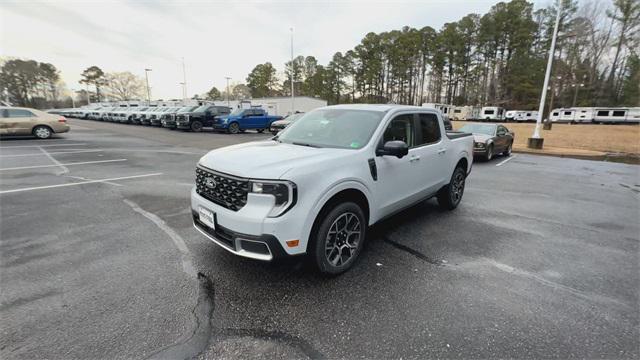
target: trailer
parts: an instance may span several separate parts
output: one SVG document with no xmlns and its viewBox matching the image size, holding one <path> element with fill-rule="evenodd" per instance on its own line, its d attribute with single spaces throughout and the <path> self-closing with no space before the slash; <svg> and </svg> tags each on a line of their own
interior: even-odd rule
<svg viewBox="0 0 640 360">
<path fill-rule="evenodd" d="M 563 123 L 570 123 L 574 124 L 578 123 L 619 124 L 627 124 L 640 123 L 640 107 L 573 107 L 571 108 L 558 108 L 552 110 L 549 117 L 552 122 Z"/>
<path fill-rule="evenodd" d="M 490 106 L 488 107 L 483 107 L 481 110 L 480 119 L 486 121 L 503 121 L 505 117 L 505 109 L 501 107 Z"/>
<path fill-rule="evenodd" d="M 462 121 L 471 121 L 479 119 L 480 117 L 481 108 L 477 106 L 454 106 L 451 116 L 451 120 Z"/>
<path fill-rule="evenodd" d="M 505 121 L 525 122 L 532 121 L 536 121 L 538 116 L 538 111 L 526 110 L 510 110 L 505 112 Z"/>
<path fill-rule="evenodd" d="M 438 103 L 424 103 L 423 102 L 422 107 L 433 108 L 440 111 L 442 115 L 448 118 L 451 118 L 451 114 L 454 107 L 453 105 Z"/>
</svg>

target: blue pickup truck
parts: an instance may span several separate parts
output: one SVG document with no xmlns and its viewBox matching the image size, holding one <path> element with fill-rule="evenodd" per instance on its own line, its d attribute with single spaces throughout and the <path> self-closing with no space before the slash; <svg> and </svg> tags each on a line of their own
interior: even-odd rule
<svg viewBox="0 0 640 360">
<path fill-rule="evenodd" d="M 254 129 L 261 133 L 266 129 L 269 129 L 272 122 L 282 119 L 284 117 L 270 115 L 264 110 L 260 108 L 250 108 L 246 109 L 236 109 L 230 115 L 216 117 L 213 124 L 214 130 L 222 130 L 228 133 L 234 134 L 249 129 Z"/>
</svg>

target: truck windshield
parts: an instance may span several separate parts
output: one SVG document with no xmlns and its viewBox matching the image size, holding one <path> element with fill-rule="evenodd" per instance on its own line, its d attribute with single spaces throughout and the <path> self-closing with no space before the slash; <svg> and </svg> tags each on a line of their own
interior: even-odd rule
<svg viewBox="0 0 640 360">
<path fill-rule="evenodd" d="M 473 124 L 467 124 L 458 130 L 460 131 L 475 134 L 482 134 L 489 135 L 493 136 L 495 132 L 496 127 L 495 125 Z"/>
<path fill-rule="evenodd" d="M 203 105 L 199 107 L 192 111 L 195 112 L 205 112 L 209 107 L 209 105 Z"/>
<path fill-rule="evenodd" d="M 289 126 L 277 139 L 280 142 L 308 146 L 353 149 L 359 149 L 366 145 L 383 117 L 384 112 L 346 109 L 319 109 L 306 114 Z"/>
</svg>

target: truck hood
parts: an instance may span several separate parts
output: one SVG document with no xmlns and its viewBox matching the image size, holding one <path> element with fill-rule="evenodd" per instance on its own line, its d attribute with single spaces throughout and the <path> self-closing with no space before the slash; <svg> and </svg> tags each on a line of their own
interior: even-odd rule
<svg viewBox="0 0 640 360">
<path fill-rule="evenodd" d="M 311 162 L 319 162 L 334 159 L 342 153 L 350 150 L 327 148 L 317 148 L 281 143 L 274 141 L 268 140 L 245 143 L 212 150 L 200 159 L 199 164 L 213 170 L 244 178 L 279 179 L 289 170 L 295 167 L 305 165 Z"/>
</svg>

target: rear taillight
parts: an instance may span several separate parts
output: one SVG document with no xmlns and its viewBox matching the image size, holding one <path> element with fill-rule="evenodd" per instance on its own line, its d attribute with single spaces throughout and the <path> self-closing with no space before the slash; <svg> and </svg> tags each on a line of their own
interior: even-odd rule
<svg viewBox="0 0 640 360">
<path fill-rule="evenodd" d="M 66 119 L 64 116 L 61 116 L 58 120 L 58 122 L 62 123 L 66 123 L 67 120 Z"/>
</svg>

